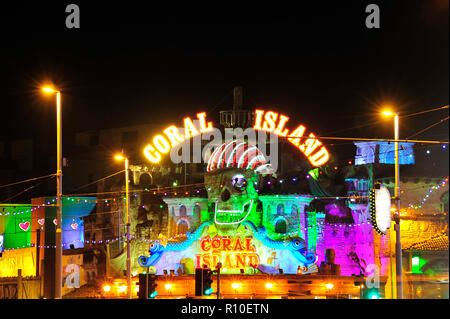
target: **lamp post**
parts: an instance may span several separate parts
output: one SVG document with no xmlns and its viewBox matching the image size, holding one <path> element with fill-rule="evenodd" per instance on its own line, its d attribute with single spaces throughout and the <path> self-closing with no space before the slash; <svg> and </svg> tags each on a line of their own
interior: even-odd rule
<svg viewBox="0 0 450 319">
<path fill-rule="evenodd" d="M 126 223 L 127 253 L 126 263 L 127 283 L 127 298 L 131 300 L 131 256 L 130 233 L 130 227 L 129 204 L 129 175 L 128 171 L 129 159 L 121 155 L 116 155 L 115 158 L 117 160 L 124 160 L 125 166 L 125 176 L 126 198 L 126 217 L 127 225 Z"/>
<path fill-rule="evenodd" d="M 400 224 L 400 183 L 399 154 L 399 118 L 398 114 L 389 111 L 385 111 L 381 113 L 386 116 L 394 116 L 394 139 L 396 140 L 395 145 L 395 184 L 394 199 L 396 203 L 396 213 L 393 218 L 395 222 L 394 229 L 396 232 L 396 268 L 397 290 L 397 299 L 403 299 L 403 289 L 402 266 L 402 249 L 401 245 Z"/>
<path fill-rule="evenodd" d="M 57 129 L 57 174 L 56 172 L 57 180 L 57 216 L 57 220 L 55 240 L 56 247 L 55 256 L 55 299 L 62 299 L 62 227 L 62 164 L 62 131 L 61 108 L 61 93 L 57 90 L 50 87 L 45 87 L 41 89 L 47 93 L 56 93 Z"/>
</svg>

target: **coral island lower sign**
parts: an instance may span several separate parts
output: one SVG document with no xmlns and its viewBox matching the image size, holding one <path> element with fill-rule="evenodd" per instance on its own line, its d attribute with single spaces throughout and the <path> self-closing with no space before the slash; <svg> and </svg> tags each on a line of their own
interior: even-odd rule
<svg viewBox="0 0 450 319">
<path fill-rule="evenodd" d="M 249 275 L 258 272 L 270 274 L 278 274 L 281 268 L 285 274 L 297 274 L 300 266 L 306 274 L 317 270 L 316 262 L 317 258 L 315 254 L 307 252 L 304 241 L 299 238 L 293 238 L 280 241 L 276 241 L 269 239 L 263 226 L 258 229 L 250 222 L 243 222 L 235 233 L 241 235 L 233 235 L 221 236 L 217 233 L 211 237 L 206 229 L 214 224 L 210 222 L 203 222 L 195 231 L 186 233 L 187 240 L 182 241 L 154 242 L 150 245 L 149 256 L 140 256 L 137 261 L 141 267 L 154 269 L 157 274 L 163 274 L 164 270 L 177 270 L 184 267 L 186 274 L 193 274 L 195 268 L 209 267 L 214 268 L 218 262 L 222 263 L 222 272 L 228 274 L 238 274 L 242 270 Z"/>
<path fill-rule="evenodd" d="M 200 239 L 200 245 L 201 253 L 196 255 L 195 256 L 195 268 L 203 268 L 203 266 L 210 268 L 214 268 L 220 261 L 225 269 L 244 269 L 248 267 L 258 268 L 259 264 L 259 256 L 256 254 L 255 247 L 252 243 L 252 237 L 246 237 L 242 239 L 239 237 L 231 238 L 233 237 L 217 237 L 211 238 L 208 236 Z"/>
</svg>

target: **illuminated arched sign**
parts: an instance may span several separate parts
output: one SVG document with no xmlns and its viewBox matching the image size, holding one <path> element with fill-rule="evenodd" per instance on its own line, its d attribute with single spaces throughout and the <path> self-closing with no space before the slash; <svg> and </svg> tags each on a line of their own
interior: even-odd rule
<svg viewBox="0 0 450 319">
<path fill-rule="evenodd" d="M 286 127 L 289 117 L 277 112 L 255 109 L 255 121 L 253 127 L 254 130 L 260 130 L 275 134 L 285 138 L 302 152 L 313 166 L 318 167 L 324 165 L 329 159 L 329 154 L 327 150 L 320 140 L 312 133 L 305 137 L 306 127 L 303 125 L 299 125 L 292 132 Z M 184 126 L 184 132 L 182 135 L 176 126 L 172 125 L 166 128 L 163 132 L 165 134 L 158 134 L 152 138 L 152 142 L 144 148 L 144 154 L 152 163 L 158 163 L 161 159 L 162 154 L 167 154 L 173 147 L 187 139 L 200 134 L 212 131 L 213 127 L 212 122 L 206 122 L 206 112 L 202 112 L 197 114 L 200 126 L 196 127 L 190 117 L 183 118 Z"/>
<path fill-rule="evenodd" d="M 256 130 L 262 130 L 268 132 L 272 132 L 282 137 L 287 137 L 288 141 L 298 148 L 308 159 L 312 165 L 317 167 L 325 164 L 329 158 L 329 154 L 326 148 L 322 146 L 322 142 L 312 133 L 309 134 L 308 138 L 303 138 L 306 128 L 305 126 L 301 125 L 291 132 L 285 126 L 289 119 L 287 116 L 271 111 L 267 111 L 257 109 L 255 112 L 255 122 L 253 128 Z"/>
<path fill-rule="evenodd" d="M 202 133 L 208 132 L 213 130 L 212 122 L 206 123 L 206 112 L 197 113 L 197 117 L 200 123 L 200 127 L 196 128 L 192 120 L 188 117 L 183 119 L 184 125 L 184 134 L 180 135 L 176 126 L 172 125 L 168 127 L 164 130 L 164 134 L 159 134 L 155 136 L 152 141 L 152 144 L 148 144 L 144 149 L 144 154 L 150 161 L 154 163 L 158 163 L 161 159 L 161 154 L 165 154 L 169 152 L 171 148 L 182 142 L 187 139 Z"/>
</svg>

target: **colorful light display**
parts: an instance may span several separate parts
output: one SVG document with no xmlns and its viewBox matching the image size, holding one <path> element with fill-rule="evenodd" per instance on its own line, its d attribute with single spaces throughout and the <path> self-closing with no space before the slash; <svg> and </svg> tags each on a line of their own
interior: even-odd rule
<svg viewBox="0 0 450 319">
<path fill-rule="evenodd" d="M 313 166 L 318 167 L 323 165 L 329 161 L 329 154 L 327 150 L 320 140 L 316 137 L 314 133 L 310 133 L 306 139 L 303 136 L 306 130 L 306 126 L 300 125 L 290 133 L 289 129 L 285 127 L 290 118 L 273 111 L 266 111 L 259 109 L 255 109 L 255 121 L 253 127 L 254 130 L 260 130 L 271 133 L 272 132 L 281 137 L 285 137 L 305 155 Z M 168 154 L 170 149 L 187 139 L 203 133 L 209 132 L 213 130 L 212 122 L 206 122 L 206 112 L 196 114 L 199 121 L 199 127 L 196 127 L 190 117 L 184 118 L 184 134 L 179 134 L 177 126 L 172 125 L 163 130 L 164 134 L 158 134 L 153 137 L 152 142 L 145 147 L 143 151 L 145 155 L 151 162 L 156 163 L 160 162 L 162 154 Z M 223 160 L 223 154 L 226 154 L 227 149 L 222 148 L 231 146 L 229 144 L 214 151 L 211 157 L 213 157 L 212 165 L 221 165 L 224 167 L 238 167 L 243 164 L 246 154 L 245 152 L 237 159 L 232 156 L 227 160 Z M 257 156 L 252 156 L 253 162 L 246 162 L 247 169 L 257 164 L 257 162 L 264 159 Z M 257 148 L 245 150 L 250 153 L 257 150 Z M 215 169 L 209 164 L 208 169 Z"/>
</svg>

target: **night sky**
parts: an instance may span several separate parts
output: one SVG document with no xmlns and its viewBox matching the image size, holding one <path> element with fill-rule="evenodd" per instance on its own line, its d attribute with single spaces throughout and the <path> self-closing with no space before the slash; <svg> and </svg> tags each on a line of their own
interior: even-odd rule
<svg viewBox="0 0 450 319">
<path fill-rule="evenodd" d="M 291 126 L 301 122 L 320 136 L 367 137 L 393 138 L 393 123 L 382 119 L 377 115 L 383 104 L 390 104 L 403 115 L 448 105 L 449 44 L 448 35 L 448 0 L 423 1 L 347 1 L 291 6 L 272 3 L 247 5 L 223 1 L 215 5 L 180 5 L 172 3 L 164 7 L 140 2 L 113 2 L 103 1 L 77 2 L 81 11 L 81 29 L 65 28 L 65 6 L 72 2 L 21 2 L 1 8 L 0 99 L 2 124 L 0 129 L 3 140 L 41 136 L 54 140 L 55 118 L 54 102 L 38 90 L 42 83 L 52 82 L 63 91 L 64 135 L 83 130 L 150 123 L 181 124 L 182 116 L 192 116 L 203 109 L 218 126 L 218 111 L 232 108 L 232 90 L 234 86 L 244 86 L 244 105 L 252 109 L 257 106 L 276 110 L 291 117 Z M 405 138 L 448 116 L 448 109 L 402 120 L 401 137 Z M 366 29 L 366 6 L 371 3 L 379 4 L 381 12 L 381 29 Z M 415 138 L 448 140 L 448 120 Z"/>
</svg>

